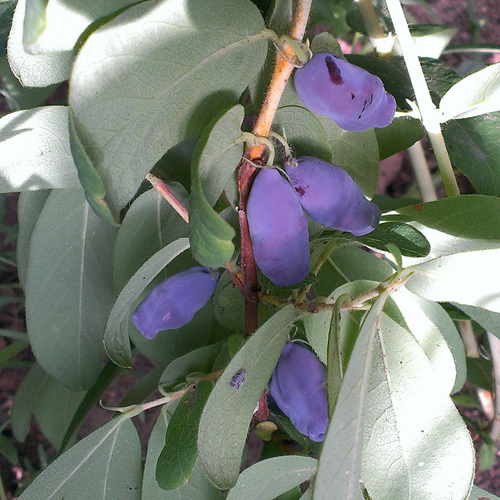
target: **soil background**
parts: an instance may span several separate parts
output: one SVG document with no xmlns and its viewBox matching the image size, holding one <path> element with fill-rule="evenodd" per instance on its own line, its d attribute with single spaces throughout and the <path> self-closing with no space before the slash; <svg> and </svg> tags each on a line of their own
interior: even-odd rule
<svg viewBox="0 0 500 500">
<path fill-rule="evenodd" d="M 54 456 L 55 451 L 33 422 L 28 437 L 24 443 L 15 443 L 21 463 L 13 465 L 0 454 L 0 471 L 7 498 L 14 499 L 13 493 L 18 485 L 29 479 L 28 463 L 40 468 L 40 448 L 49 458 Z M 377 191 L 381 194 L 388 194 L 394 197 L 403 195 L 413 183 L 414 179 L 409 161 L 405 153 L 400 153 L 383 161 Z M 471 23 L 467 0 L 426 0 L 443 23 L 458 28 L 457 34 L 452 41 L 452 45 L 471 42 Z M 480 26 L 481 42 L 500 44 L 500 0 L 471 0 Z M 24 367 L 17 368 L 11 367 L 0 369 L 0 424 L 8 419 L 14 396 L 27 371 Z M 25 331 L 24 311 L 21 302 L 0 307 L 0 328 L 11 330 Z M 491 470 L 476 473 L 476 484 L 496 495 L 500 495 L 500 460 L 498 454 Z M 104 399 L 107 406 L 118 405 L 133 383 L 136 377 L 119 376 L 106 391 Z M 13 285 L 17 282 L 16 268 L 2 267 L 0 271 L 0 306 L 3 297 L 21 296 L 22 292 Z M 84 421 L 78 435 L 82 437 L 109 420 L 111 414 L 96 404 Z M 11 194 L 0 198 L 5 207 L 0 207 L 0 215 L 3 214 L 2 223 L 15 228 L 17 222 L 17 195 Z M 148 411 L 144 420 L 135 419 L 143 442 L 146 442 L 157 415 L 154 411 Z M 444 58 L 447 63 L 460 70 L 473 68 L 473 56 L 451 55 Z M 415 2 L 409 8 L 416 21 L 423 23 L 433 23 L 432 18 Z M 7 233 L 0 233 L 0 253 L 15 250 L 15 241 L 8 241 Z M 147 359 L 139 358 L 135 367 L 136 371 L 145 372 L 153 366 Z M 20 362 L 31 362 L 35 359 L 27 348 L 15 358 Z M 465 415 L 474 420 L 486 419 L 480 413 L 463 411 Z M 498 62 L 500 57 L 485 53 L 484 59 L 486 63 Z M 9 111 L 6 102 L 2 101 L 0 95 L 0 116 Z M 63 84 L 54 98 L 64 97 L 67 87 Z M 0 350 L 11 342 L 0 336 Z M 7 426 L 2 432 L 6 437 L 10 437 L 10 430 Z M 428 153 L 428 158 L 431 168 L 434 167 L 432 154 Z M 466 180 L 463 184 L 463 191 L 471 190 Z M 476 446 L 480 441 L 476 434 L 472 433 Z"/>
</svg>

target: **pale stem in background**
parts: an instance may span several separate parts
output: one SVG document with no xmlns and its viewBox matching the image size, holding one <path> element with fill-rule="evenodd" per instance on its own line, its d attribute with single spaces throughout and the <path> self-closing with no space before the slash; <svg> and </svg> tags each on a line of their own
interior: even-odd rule
<svg viewBox="0 0 500 500">
<path fill-rule="evenodd" d="M 438 111 L 432 101 L 419 60 L 415 44 L 411 36 L 401 4 L 399 0 L 385 0 L 388 8 L 403 55 L 412 84 L 423 124 L 428 134 L 437 162 L 446 193 L 448 197 L 460 195 L 454 172 L 442 134 Z"/>
<path fill-rule="evenodd" d="M 496 442 L 500 439 L 500 340 L 496 336 L 489 332 L 487 332 L 493 366 L 494 376 L 494 392 L 495 396 L 494 403 L 494 416 L 492 420 L 492 424 L 490 433 L 490 437 Z"/>
<path fill-rule="evenodd" d="M 357 5 L 364 25 L 368 34 L 370 41 L 377 53 L 381 55 L 390 54 L 393 48 L 394 40 L 392 36 L 387 36 L 382 29 L 372 3 L 371 0 L 356 0 Z"/>
<path fill-rule="evenodd" d="M 421 195 L 423 202 L 435 201 L 437 198 L 436 192 L 428 166 L 423 148 L 420 141 L 417 141 L 414 145 L 407 149 L 407 150 Z"/>
</svg>

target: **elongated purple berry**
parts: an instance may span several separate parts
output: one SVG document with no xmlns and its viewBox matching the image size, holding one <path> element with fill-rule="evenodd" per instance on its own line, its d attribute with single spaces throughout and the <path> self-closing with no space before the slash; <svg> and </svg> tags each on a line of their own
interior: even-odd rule
<svg viewBox="0 0 500 500">
<path fill-rule="evenodd" d="M 303 434 L 308 436 L 311 440 L 319 442 L 323 440 L 326 432 L 329 420 L 328 415 L 326 384 L 326 373 L 325 369 L 314 353 L 305 347 L 295 343 L 289 342 L 285 346 L 273 373 L 269 388 L 269 393 L 283 413 L 289 417 L 293 425 Z"/>
<path fill-rule="evenodd" d="M 297 167 L 287 164 L 285 168 L 299 197 L 301 205 L 314 220 L 334 229 L 350 232 L 354 235 L 359 236 L 370 232 L 378 225 L 380 218 L 380 211 L 376 205 L 366 199 L 362 191 L 346 171 L 332 164 L 314 157 L 303 157 L 296 160 Z"/>
<path fill-rule="evenodd" d="M 219 273 L 213 273 L 208 267 L 197 266 L 172 276 L 155 287 L 151 292 L 139 305 L 132 314 L 132 321 L 139 331 L 148 339 L 154 338 L 159 331 L 179 328 L 190 322 L 197 311 L 207 303 L 214 291 L 219 277 Z"/>
<path fill-rule="evenodd" d="M 294 82 L 298 96 L 309 110 L 328 117 L 340 127 L 349 131 L 362 131 L 374 127 L 385 127 L 390 124 L 394 116 L 396 105 L 394 97 L 386 92 L 380 79 L 363 69 L 350 63 L 331 53 L 316 53 L 307 64 L 295 71 Z"/>
<path fill-rule="evenodd" d="M 247 208 L 247 214 L 250 233 L 256 263 L 265 276 L 279 286 L 291 286 L 301 281 L 308 275 L 309 265 L 308 220 L 302 209 L 298 197 L 290 183 L 274 169 L 263 169 L 257 175 L 250 192 Z"/>
</svg>

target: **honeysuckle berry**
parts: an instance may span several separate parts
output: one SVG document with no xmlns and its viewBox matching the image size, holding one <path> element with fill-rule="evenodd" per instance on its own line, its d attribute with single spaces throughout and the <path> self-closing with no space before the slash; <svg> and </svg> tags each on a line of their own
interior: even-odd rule
<svg viewBox="0 0 500 500">
<path fill-rule="evenodd" d="M 359 67 L 352 64 L 331 53 L 321 52 L 315 54 L 307 64 L 295 71 L 294 82 L 298 96 L 309 110 L 328 117 L 343 129 L 350 131 L 363 131 L 373 127 L 385 127 L 390 124 L 394 116 L 396 105 L 394 97 L 385 91 L 382 81 L 376 76 Z"/>
<path fill-rule="evenodd" d="M 251 189 L 247 206 L 247 216 L 255 260 L 262 273 L 277 285 L 285 287 L 293 285 L 303 280 L 309 274 L 309 255 L 308 220 L 302 209 L 298 197 L 290 183 L 275 169 L 262 169 L 257 175 Z"/>
<path fill-rule="evenodd" d="M 293 425 L 303 434 L 308 436 L 312 440 L 318 442 L 323 441 L 329 421 L 328 416 L 326 385 L 326 370 L 314 353 L 305 347 L 289 341 L 285 346 L 274 371 L 269 386 L 269 392 L 272 398 L 283 413 L 288 416 Z"/>
<path fill-rule="evenodd" d="M 202 266 L 197 266 L 174 275 L 170 277 L 154 288 L 151 292 L 139 305 L 132 314 L 132 321 L 139 331 L 148 339 L 154 338 L 159 331 L 180 328 L 192 320 L 196 312 L 206 304 L 214 292 L 219 276 L 218 272 L 214 272 L 209 268 Z"/>
<path fill-rule="evenodd" d="M 289 163 L 284 167 L 299 197 L 301 205 L 314 220 L 334 229 L 349 232 L 357 236 L 369 233 L 378 225 L 380 218 L 380 210 L 375 204 L 367 200 L 361 190 L 348 173 L 339 167 L 320 159 L 312 157 L 301 157 L 294 161 L 294 165 Z"/>
</svg>

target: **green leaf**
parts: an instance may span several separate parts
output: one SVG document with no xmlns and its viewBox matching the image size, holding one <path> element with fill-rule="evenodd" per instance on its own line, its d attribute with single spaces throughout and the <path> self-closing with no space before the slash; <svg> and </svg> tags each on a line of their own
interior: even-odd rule
<svg viewBox="0 0 500 500">
<path fill-rule="evenodd" d="M 194 154 L 191 169 L 191 193 L 189 207 L 190 220 L 189 229 L 190 244 L 194 258 L 201 264 L 205 266 L 215 268 L 223 266 L 233 256 L 234 248 L 232 240 L 235 235 L 234 229 L 213 210 L 204 193 L 204 185 L 201 178 L 201 170 L 203 165 L 206 180 L 209 170 L 218 154 L 223 153 L 224 147 L 233 148 L 234 136 L 227 136 L 228 130 L 232 130 L 235 125 L 240 121 L 241 115 L 234 118 L 231 112 L 236 108 L 231 108 L 229 116 L 226 111 L 213 120 L 204 131 L 202 136 L 198 142 Z M 216 194 L 212 193 L 212 200 L 224 189 L 225 183 L 218 187 Z M 228 141 L 222 144 L 222 150 L 217 150 L 217 141 Z M 214 176 L 212 184 L 215 184 L 217 180 Z M 207 155 L 203 153 L 208 146 Z M 243 151 L 239 150 L 238 154 Z"/>
<path fill-rule="evenodd" d="M 452 120 L 443 126 L 443 133 L 453 165 L 463 172 L 474 185 L 480 194 L 500 196 L 500 168 L 498 162 L 500 154 L 500 111 L 482 116 L 458 120 Z"/>
<path fill-rule="evenodd" d="M 397 246 L 403 255 L 411 257 L 424 257 L 428 255 L 430 251 L 430 244 L 422 233 L 412 226 L 403 223 L 391 222 L 380 223 L 371 233 L 364 236 L 355 238 L 359 241 L 367 246 L 386 251 L 387 249 L 386 244 L 391 243 Z"/>
<path fill-rule="evenodd" d="M 39 191 L 27 191 L 20 194 L 18 202 L 18 215 L 19 229 L 17 243 L 17 254 L 16 258 L 18 274 L 20 283 L 23 288 L 25 287 L 29 256 L 29 248 L 33 231 L 47 199 L 50 193 L 48 190 L 41 190 Z"/>
<path fill-rule="evenodd" d="M 70 109 L 69 118 L 69 135 L 72 155 L 77 169 L 80 182 L 85 192 L 85 196 L 88 202 L 96 214 L 103 219 L 113 224 L 119 220 L 115 218 L 105 200 L 106 194 L 104 186 L 81 141 L 75 128 L 74 119 L 74 115 Z"/>
<path fill-rule="evenodd" d="M 208 400 L 201 418 L 198 440 L 198 449 L 200 460 L 209 478 L 221 489 L 227 489 L 233 486 L 237 480 L 248 429 L 254 410 L 260 396 L 267 384 L 288 337 L 289 330 L 299 315 L 293 306 L 288 306 L 278 312 L 254 333 L 234 357 L 218 381 Z M 241 386 L 237 389 L 231 386 L 230 382 L 235 373 L 241 370 L 245 372 L 245 378 Z"/>
<path fill-rule="evenodd" d="M 29 0 L 26 5 L 26 9 L 24 21 L 23 42 L 24 46 L 29 49 L 29 45 L 35 42 L 46 27 L 45 11 L 48 1 L 49 0 Z"/>
<path fill-rule="evenodd" d="M 75 114 L 75 124 L 81 140 L 104 184 L 109 205 L 116 215 L 133 197 L 146 174 L 168 149 L 183 140 L 197 136 L 220 110 L 234 104 L 258 72 L 265 59 L 267 44 L 261 31 L 265 25 L 258 9 L 248 0 L 209 0 L 202 2 L 175 1 L 147 1 L 131 7 L 90 35 L 77 55 L 71 77 L 69 103 Z"/>
<path fill-rule="evenodd" d="M 201 154 L 198 160 L 199 180 L 203 193 L 209 204 L 213 206 L 222 193 L 229 179 L 236 169 L 242 157 L 244 146 L 242 142 L 235 143 L 242 133 L 241 128 L 244 117 L 244 107 L 238 104 L 225 111 L 213 122 L 207 127 L 210 129 L 208 137 L 204 134 L 200 140 L 202 144 L 206 137 L 206 141 L 202 146 Z"/>
<path fill-rule="evenodd" d="M 219 341 L 218 343 L 205 346 L 194 350 L 173 360 L 165 369 L 160 378 L 160 384 L 169 387 L 176 383 L 184 380 L 189 373 L 196 372 L 209 373 L 217 356 L 220 352 L 223 344 Z"/>
<path fill-rule="evenodd" d="M 500 497 L 498 497 L 492 494 L 485 490 L 480 488 L 473 484 L 472 488 L 471 493 L 467 500 L 499 500 Z"/>
<path fill-rule="evenodd" d="M 436 375 L 421 347 L 410 333 L 382 313 L 380 326 L 374 346 L 373 361 L 369 384 L 370 404 L 366 407 L 365 418 L 363 463 L 361 477 L 371 497 L 383 500 L 404 499 L 427 500 L 432 497 L 447 500 L 467 498 L 474 475 L 474 453 L 469 432 L 450 398 L 444 396 L 441 384 L 436 384 Z"/>
<path fill-rule="evenodd" d="M 273 124 L 273 130 L 285 137 L 293 149 L 297 156 L 314 156 L 327 161 L 331 161 L 332 153 L 325 130 L 314 114 L 301 106 L 286 106 L 278 109 Z"/>
<path fill-rule="evenodd" d="M 493 112 L 500 110 L 500 63 L 496 63 L 465 77 L 450 88 L 442 98 L 440 104 L 440 109 L 443 114 L 441 121 L 445 122 L 451 119 L 466 118 Z"/>
<path fill-rule="evenodd" d="M 456 236 L 472 239 L 483 239 L 500 240 L 500 199 L 495 197 L 482 195 L 464 195 L 396 209 L 400 214 L 407 215 L 417 222 L 436 230 Z"/>
<path fill-rule="evenodd" d="M 491 332 L 491 333 L 500 338 L 500 313 L 496 313 L 477 307 L 461 304 L 453 304 L 458 308 L 466 313 L 469 317 L 475 321 L 487 331 Z"/>
<path fill-rule="evenodd" d="M 80 185 L 70 149 L 68 129 L 68 108 L 63 106 L 48 106 L 27 110 L 19 111 L 8 114 L 0 119 L 0 135 L 3 139 L 0 143 L 0 192 L 5 192 L 59 188 L 78 188 Z"/>
<path fill-rule="evenodd" d="M 42 388 L 42 384 L 45 378 L 48 377 L 38 364 L 34 364 L 23 380 L 16 393 L 13 402 L 11 412 L 11 428 L 15 439 L 19 442 L 24 442 L 28 434 L 30 422 L 32 417 L 34 408 Z"/>
<path fill-rule="evenodd" d="M 181 400 L 177 406 L 171 418 L 167 429 L 164 446 L 159 456 L 156 468 L 156 480 L 161 488 L 168 490 L 173 490 L 187 483 L 190 478 L 198 457 L 196 443 L 199 423 L 204 406 L 212 390 L 212 383 L 208 381 L 201 381 L 192 392 L 188 392 Z"/>
<path fill-rule="evenodd" d="M 391 124 L 384 128 L 376 128 L 374 129 L 378 144 L 380 160 L 385 159 L 412 146 L 425 135 L 425 130 L 419 120 L 407 117 L 398 117 L 393 120 Z"/>
<path fill-rule="evenodd" d="M 126 414 L 115 418 L 79 442 L 58 458 L 37 477 L 18 499 L 21 500 L 38 500 L 42 497 L 46 500 L 61 500 L 65 498 L 91 498 L 95 500 L 109 500 L 117 498 L 121 500 L 139 500 L 141 484 L 141 453 L 140 444 L 136 429 Z"/>
<path fill-rule="evenodd" d="M 107 354 L 116 364 L 127 368 L 131 367 L 132 357 L 128 331 L 129 325 L 129 316 L 133 305 L 140 295 L 159 272 L 170 262 L 189 247 L 188 242 L 186 238 L 179 238 L 163 248 L 146 261 L 132 277 L 125 286 L 116 300 L 109 315 L 104 335 L 104 343 Z"/>
<path fill-rule="evenodd" d="M 493 368 L 492 361 L 488 359 L 467 357 L 467 380 L 472 384 L 487 391 L 491 392 L 494 390 L 493 379 Z"/>
<path fill-rule="evenodd" d="M 496 454 L 498 451 L 498 447 L 494 442 L 493 444 L 484 442 L 480 445 L 478 452 L 479 466 L 478 471 L 484 471 L 488 470 L 492 468 L 496 460 Z"/>
<path fill-rule="evenodd" d="M 213 298 L 213 302 L 214 316 L 219 323 L 230 330 L 236 332 L 245 332 L 245 306 L 243 297 L 240 291 L 234 287 L 232 279 L 232 274 L 228 272 L 224 272 L 219 279 Z"/>
<path fill-rule="evenodd" d="M 132 276 L 147 259 L 166 245 L 179 238 L 188 236 L 188 225 L 162 197 L 155 190 L 151 189 L 140 195 L 131 205 L 118 231 L 114 252 L 113 266 L 114 288 L 116 295 L 120 292 Z M 160 273 L 163 280 L 167 278 L 166 270 Z M 195 260 L 189 259 L 194 264 Z M 136 230 L 140 227 L 140 231 Z"/>
<path fill-rule="evenodd" d="M 282 456 L 261 461 L 243 471 L 240 475 L 236 484 L 230 491 L 227 500 L 273 500 L 280 495 L 299 485 L 304 482 L 312 479 L 316 471 L 317 460 L 311 457 L 291 456 Z"/>
<path fill-rule="evenodd" d="M 446 396 L 461 389 L 465 381 L 467 371 L 464 346 L 460 336 L 453 322 L 441 306 L 434 302 L 425 300 L 411 293 L 404 289 L 400 289 L 397 293 L 391 295 L 402 314 L 409 330 L 415 338 L 428 358 L 432 368 L 436 373 L 436 384 L 441 385 Z"/>
<path fill-rule="evenodd" d="M 104 352 L 102 345 L 102 337 L 113 299 L 112 288 L 112 250 L 116 233 L 115 229 L 95 216 L 86 202 L 81 190 L 53 190 L 47 199 L 32 234 L 25 290 L 26 296 L 26 317 L 29 336 L 33 351 L 38 361 L 45 371 L 65 386 L 73 390 L 87 390 L 94 382 L 101 368 Z"/>
<path fill-rule="evenodd" d="M 345 58 L 341 48 L 336 38 L 327 32 L 322 32 L 315 36 L 311 44 L 311 50 L 313 54 L 319 52 L 328 52 L 333 53 L 341 58 L 345 60 Z"/>
<path fill-rule="evenodd" d="M 196 464 L 188 483 L 175 490 L 167 491 L 160 488 L 155 478 L 156 465 L 161 451 L 164 445 L 167 428 L 166 417 L 164 414 L 160 414 L 150 436 L 144 472 L 142 496 L 143 500 L 222 500 L 224 494 L 214 486 L 208 479 L 199 463 Z"/>
<path fill-rule="evenodd" d="M 73 57 L 73 53 L 72 49 L 60 50 L 44 54 L 30 54 L 24 46 L 23 41 L 24 23 L 27 0 L 19 0 L 12 21 L 12 28 L 8 39 L 7 54 L 12 71 L 24 86 L 29 87 L 44 87 L 52 84 L 61 82 L 69 78 Z M 66 27 L 71 30 L 71 23 Z"/>
<path fill-rule="evenodd" d="M 460 304 L 477 306 L 495 312 L 500 312 L 500 294 L 498 290 L 498 284 L 500 280 L 500 268 L 498 264 L 500 257 L 500 249 L 490 249 L 472 252 L 466 252 L 442 256 L 414 266 L 409 267 L 413 272 L 406 284 L 407 288 L 423 298 L 440 302 L 456 302 Z"/>
<path fill-rule="evenodd" d="M 18 455 L 17 450 L 13 443 L 9 438 L 2 434 L 0 434 L 0 455 L 2 455 L 13 465 L 19 464 L 19 459 Z"/>
<path fill-rule="evenodd" d="M 24 350 L 29 346 L 29 342 L 22 340 L 18 340 L 14 342 L 5 346 L 0 349 L 0 367 L 3 367 L 9 364 L 15 356 Z"/>
<path fill-rule="evenodd" d="M 363 435 L 364 415 L 370 405 L 368 388 L 373 356 L 373 349 L 379 326 L 378 325 L 385 297 L 381 297 L 375 303 L 365 318 L 344 377 L 333 416 L 330 421 L 326 437 L 324 442 L 314 489 L 314 500 L 330 500 L 333 494 L 344 500 L 363 500 L 360 482 L 361 458 Z"/>
</svg>

